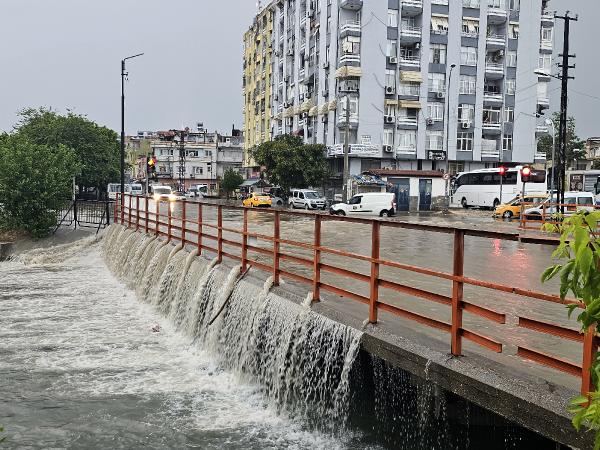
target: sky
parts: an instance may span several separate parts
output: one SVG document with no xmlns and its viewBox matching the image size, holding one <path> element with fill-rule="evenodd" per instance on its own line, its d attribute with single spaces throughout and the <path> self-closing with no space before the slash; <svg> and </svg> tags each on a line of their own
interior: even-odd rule
<svg viewBox="0 0 600 450">
<path fill-rule="evenodd" d="M 45 106 L 64 112 L 69 109 L 116 130 L 120 130 L 120 59 L 144 51 L 144 56 L 128 61 L 129 79 L 126 83 L 126 132 L 178 128 L 202 122 L 208 130 L 229 131 L 233 124 L 242 129 L 242 36 L 250 25 L 256 9 L 256 0 L 0 0 L 0 130 L 10 131 L 17 120 L 17 112 L 23 108 Z M 600 107 L 600 85 L 595 81 L 600 73 L 600 57 L 596 19 L 600 14 L 600 0 L 551 0 L 550 7 L 562 13 L 568 8 L 579 15 L 579 21 L 572 24 L 572 53 L 577 53 L 575 75 L 570 87 L 569 113 L 575 116 L 580 137 L 600 136 L 600 123 L 597 112 Z M 560 84 L 556 81 L 551 84 L 551 110 L 558 110 L 560 102 Z M 558 23 L 555 46 L 562 46 L 562 24 Z"/>
</svg>

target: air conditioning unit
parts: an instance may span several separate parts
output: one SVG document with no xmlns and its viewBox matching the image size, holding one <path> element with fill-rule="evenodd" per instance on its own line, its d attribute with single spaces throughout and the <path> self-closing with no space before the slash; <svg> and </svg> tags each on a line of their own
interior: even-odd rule
<svg viewBox="0 0 600 450">
<path fill-rule="evenodd" d="M 461 128 L 464 129 L 469 129 L 471 127 L 471 123 L 469 122 L 462 122 L 461 124 Z"/>
<path fill-rule="evenodd" d="M 391 95 L 395 94 L 395 88 L 392 86 L 386 86 L 385 88 L 385 92 L 387 95 Z"/>
<path fill-rule="evenodd" d="M 391 153 L 393 151 L 393 147 L 389 145 L 383 145 L 383 151 L 387 153 Z"/>
<path fill-rule="evenodd" d="M 395 122 L 394 117 L 394 116 L 389 115 L 385 115 L 384 118 L 384 123 L 389 124 L 393 124 Z"/>
<path fill-rule="evenodd" d="M 440 91 L 436 93 L 436 97 L 439 99 L 445 98 L 444 97 L 444 92 Z"/>
<path fill-rule="evenodd" d="M 391 57 L 388 57 L 388 62 L 391 64 L 396 64 L 397 62 L 397 57 L 393 56 L 389 56 Z"/>
<path fill-rule="evenodd" d="M 283 108 L 288 108 L 290 106 L 288 102 L 283 102 Z"/>
<path fill-rule="evenodd" d="M 419 50 L 421 45 L 419 44 L 421 43 L 417 43 L 414 45 L 414 49 Z"/>
<path fill-rule="evenodd" d="M 434 121 L 433 118 L 429 117 L 427 118 L 426 119 L 426 125 L 431 126 L 429 125 L 433 125 Z"/>
</svg>

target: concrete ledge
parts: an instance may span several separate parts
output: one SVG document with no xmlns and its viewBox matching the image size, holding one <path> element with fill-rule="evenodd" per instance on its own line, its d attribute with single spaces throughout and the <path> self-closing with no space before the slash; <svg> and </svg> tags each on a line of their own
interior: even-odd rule
<svg viewBox="0 0 600 450">
<path fill-rule="evenodd" d="M 14 243 L 10 242 L 0 242 L 0 261 L 7 260 L 13 253 L 15 248 Z"/>
</svg>

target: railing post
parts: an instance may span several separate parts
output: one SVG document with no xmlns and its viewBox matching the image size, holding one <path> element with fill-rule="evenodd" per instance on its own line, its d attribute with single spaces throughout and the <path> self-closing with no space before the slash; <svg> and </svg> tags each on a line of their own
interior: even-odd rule
<svg viewBox="0 0 600 450">
<path fill-rule="evenodd" d="M 280 212 L 277 210 L 274 214 L 273 244 L 273 282 L 274 286 L 279 286 L 279 280 L 280 244 L 279 240 L 280 238 Z"/>
<path fill-rule="evenodd" d="M 587 395 L 595 389 L 592 382 L 591 366 L 592 366 L 597 349 L 596 332 L 597 325 L 594 322 L 586 331 L 584 335 L 583 346 L 582 372 L 581 393 L 583 395 Z"/>
<path fill-rule="evenodd" d="M 170 201 L 166 204 L 168 204 L 168 233 L 167 242 L 169 242 L 171 241 L 172 233 L 172 204 Z"/>
<path fill-rule="evenodd" d="M 243 211 L 243 223 L 242 246 L 241 256 L 242 260 L 242 273 L 246 271 L 247 267 L 247 258 L 248 226 L 248 211 L 246 207 Z"/>
<path fill-rule="evenodd" d="M 186 212 L 186 200 L 182 200 L 182 209 L 181 230 L 181 239 L 182 247 L 184 247 L 186 242 Z"/>
<path fill-rule="evenodd" d="M 223 247 L 222 238 L 222 207 L 220 204 L 217 208 L 217 238 L 218 242 L 217 251 L 217 260 L 220 264 L 222 261 L 222 245 Z"/>
<path fill-rule="evenodd" d="M 145 207 L 144 205 L 145 215 L 145 233 L 148 233 L 149 229 L 149 197 L 145 196 L 144 199 Z"/>
<path fill-rule="evenodd" d="M 321 253 L 320 249 L 321 243 L 321 228 L 322 224 L 321 215 L 317 214 L 316 213 L 314 221 L 314 253 L 313 260 L 314 258 L 313 271 L 313 302 L 317 302 L 320 301 L 320 263 Z"/>
<path fill-rule="evenodd" d="M 198 215 L 197 224 L 198 228 L 197 241 L 198 254 L 200 255 L 202 252 L 202 231 L 203 211 L 202 204 L 198 202 Z"/>
<path fill-rule="evenodd" d="M 462 327 L 462 311 L 463 289 L 463 281 L 453 281 L 452 298 L 452 313 L 451 336 L 451 353 L 455 356 L 460 356 L 462 352 L 462 341 L 461 337 Z M 462 277 L 464 273 L 464 230 L 455 229 L 454 234 L 453 276 L 457 277 Z"/>
<path fill-rule="evenodd" d="M 110 224 L 110 209 L 108 200 L 105 204 L 105 205 L 106 225 L 109 226 Z"/>
<path fill-rule="evenodd" d="M 370 291 L 369 322 L 373 324 L 378 321 L 377 307 L 379 292 L 379 263 L 372 260 L 371 265 Z M 372 225 L 372 249 L 371 256 L 373 260 L 378 260 L 380 256 L 380 222 L 376 220 L 373 220 Z"/>
<path fill-rule="evenodd" d="M 120 223 L 123 225 L 125 221 L 124 213 L 125 205 L 125 194 L 123 193 L 119 193 L 121 194 L 118 194 L 120 198 Z"/>
<path fill-rule="evenodd" d="M 118 209 L 119 197 L 119 193 L 116 193 L 114 208 L 113 215 L 113 221 L 116 223 L 118 223 Z"/>
<path fill-rule="evenodd" d="M 139 206 L 139 196 L 136 196 L 136 231 L 139 230 L 139 221 L 140 217 Z"/>
<path fill-rule="evenodd" d="M 78 217 L 77 202 L 76 198 L 74 201 L 73 199 L 73 208 L 74 226 L 75 230 L 77 229 Z"/>
<path fill-rule="evenodd" d="M 160 232 L 159 227 L 160 229 L 159 223 L 160 225 L 160 199 L 155 201 L 156 205 L 155 224 L 155 232 L 156 236 L 159 236 Z"/>
<path fill-rule="evenodd" d="M 128 195 L 128 200 L 129 198 L 128 205 L 128 227 L 131 228 L 132 222 L 132 196 L 130 195 Z"/>
</svg>

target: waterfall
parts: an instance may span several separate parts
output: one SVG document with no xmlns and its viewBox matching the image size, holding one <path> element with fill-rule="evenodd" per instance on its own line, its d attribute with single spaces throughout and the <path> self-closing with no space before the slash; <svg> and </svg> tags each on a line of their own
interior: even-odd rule
<svg viewBox="0 0 600 450">
<path fill-rule="evenodd" d="M 103 245 L 104 257 L 110 269 L 129 286 L 135 289 L 139 300 L 153 305 L 159 313 L 169 318 L 181 333 L 191 338 L 193 343 L 213 355 L 221 369 L 232 371 L 243 381 L 257 384 L 267 399 L 278 411 L 293 416 L 297 416 L 331 430 L 342 430 L 347 420 L 350 387 L 349 376 L 360 347 L 360 332 L 316 314 L 309 308 L 269 293 L 273 281 L 269 278 L 261 288 L 238 278 L 241 269 L 237 266 L 227 272 L 214 261 L 210 262 L 197 256 L 197 250 L 191 252 L 142 233 L 132 232 L 114 224 L 106 233 Z M 212 325 L 207 325 L 224 304 L 224 309 Z"/>
</svg>

